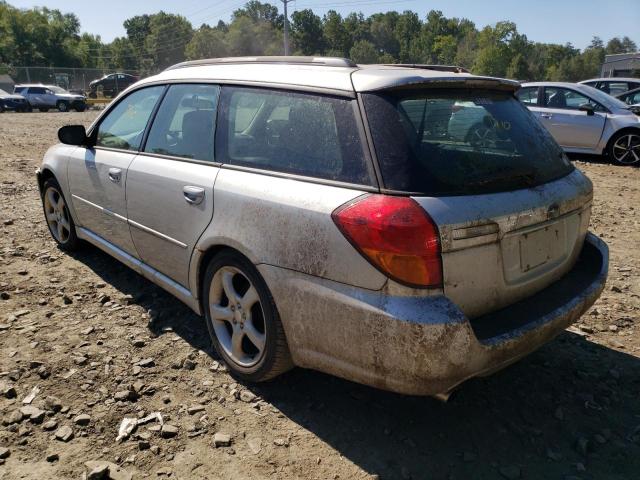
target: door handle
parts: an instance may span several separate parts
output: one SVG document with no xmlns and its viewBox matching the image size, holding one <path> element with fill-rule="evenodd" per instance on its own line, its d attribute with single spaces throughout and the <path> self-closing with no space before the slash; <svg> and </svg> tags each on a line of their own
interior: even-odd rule
<svg viewBox="0 0 640 480">
<path fill-rule="evenodd" d="M 110 168 L 108 172 L 108 176 L 111 181 L 115 183 L 119 183 L 121 179 L 121 176 L 122 170 L 118 168 Z"/>
<path fill-rule="evenodd" d="M 201 204 L 205 196 L 205 192 L 203 188 L 194 186 L 185 186 L 183 189 L 183 194 L 186 202 L 190 204 L 196 205 Z"/>
<path fill-rule="evenodd" d="M 543 118 L 548 119 L 552 118 L 553 115 L 549 113 L 544 113 L 540 115 L 542 119 Z"/>
</svg>

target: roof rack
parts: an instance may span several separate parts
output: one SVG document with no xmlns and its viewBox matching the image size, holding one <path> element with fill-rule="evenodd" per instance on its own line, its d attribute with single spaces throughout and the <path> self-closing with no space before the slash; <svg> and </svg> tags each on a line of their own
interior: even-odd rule
<svg viewBox="0 0 640 480">
<path fill-rule="evenodd" d="M 355 63 L 348 59 L 335 57 L 318 57 L 296 56 L 257 56 L 253 57 L 232 57 L 205 59 L 183 62 L 169 67 L 164 71 L 187 67 L 213 65 L 238 64 L 285 64 L 308 65 L 339 67 L 358 67 Z"/>
<path fill-rule="evenodd" d="M 384 66 L 397 67 L 408 68 L 425 69 L 438 71 L 460 73 L 470 73 L 470 71 L 463 67 L 451 65 L 440 65 L 418 64 L 383 64 Z"/>
</svg>

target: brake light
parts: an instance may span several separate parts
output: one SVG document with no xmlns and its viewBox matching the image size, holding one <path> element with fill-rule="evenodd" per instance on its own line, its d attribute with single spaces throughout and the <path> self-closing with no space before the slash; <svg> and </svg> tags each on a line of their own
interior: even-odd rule
<svg viewBox="0 0 640 480">
<path fill-rule="evenodd" d="M 406 197 L 396 197 L 384 195 L 368 195 L 340 207 L 332 213 L 332 218 L 340 230 L 359 252 L 377 268 L 394 280 L 413 287 L 442 287 L 442 265 L 438 228 L 425 210 L 413 199 Z"/>
</svg>

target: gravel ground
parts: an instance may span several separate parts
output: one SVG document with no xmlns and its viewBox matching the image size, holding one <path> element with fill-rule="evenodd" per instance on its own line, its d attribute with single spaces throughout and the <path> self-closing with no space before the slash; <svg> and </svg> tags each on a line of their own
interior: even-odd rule
<svg viewBox="0 0 640 480">
<path fill-rule="evenodd" d="M 596 185 L 591 229 L 608 242 L 611 250 L 610 278 L 602 298 L 574 327 L 519 363 L 489 378 L 470 380 L 446 405 L 429 398 L 404 397 L 372 389 L 299 368 L 266 385 L 237 385 L 214 358 L 203 321 L 174 298 L 90 245 L 71 257 L 58 250 L 50 238 L 43 219 L 34 172 L 48 146 L 56 142 L 56 129 L 67 123 L 89 123 L 96 113 L 0 114 L 0 448 L 0 479 L 78 479 L 95 469 L 92 479 L 108 468 L 112 478 L 249 479 L 501 479 L 638 479 L 640 468 L 640 169 L 611 166 L 597 159 L 575 161 Z M 153 416 L 120 443 L 116 439 L 122 418 L 140 419 L 159 411 L 165 427 Z"/>
</svg>

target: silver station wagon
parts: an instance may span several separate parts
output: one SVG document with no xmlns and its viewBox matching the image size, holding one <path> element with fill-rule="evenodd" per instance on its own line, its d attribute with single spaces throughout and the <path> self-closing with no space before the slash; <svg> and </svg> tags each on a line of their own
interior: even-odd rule
<svg viewBox="0 0 640 480">
<path fill-rule="evenodd" d="M 265 381 L 295 366 L 315 369 L 358 382 L 402 393 L 445 397 L 465 379 L 491 373 L 528 354 L 564 330 L 592 305 L 605 285 L 609 253 L 603 241 L 587 232 L 592 201 L 592 183 L 570 163 L 546 130 L 516 98 L 517 82 L 421 66 L 358 65 L 340 58 L 260 57 L 193 61 L 177 65 L 127 88 L 88 128 L 70 125 L 58 131 L 61 143 L 48 150 L 38 176 L 45 216 L 52 236 L 63 250 L 74 250 L 84 240 L 105 251 L 171 293 L 205 318 L 214 347 L 234 375 L 244 381 Z"/>
</svg>

